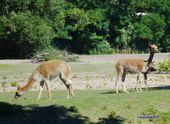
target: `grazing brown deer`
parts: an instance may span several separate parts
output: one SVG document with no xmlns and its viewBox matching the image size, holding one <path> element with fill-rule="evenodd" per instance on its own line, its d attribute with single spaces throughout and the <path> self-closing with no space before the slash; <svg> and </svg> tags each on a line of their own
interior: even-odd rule
<svg viewBox="0 0 170 124">
<path fill-rule="evenodd" d="M 117 94 L 118 92 L 118 88 L 117 83 L 120 77 L 121 77 L 121 80 L 124 93 L 125 92 L 127 92 L 124 82 L 125 82 L 125 78 L 127 73 L 136 73 L 137 75 L 137 84 L 136 89 L 138 92 L 138 87 L 140 91 L 142 91 L 141 87 L 141 83 L 142 81 L 141 76 L 145 75 L 144 76 L 144 77 L 146 88 L 148 87 L 147 84 L 147 74 L 153 71 L 156 71 L 156 69 L 154 68 L 152 60 L 153 60 L 154 54 L 154 53 L 158 51 L 158 47 L 155 45 L 149 45 L 150 55 L 148 59 L 149 60 L 145 60 L 140 58 L 130 58 L 117 60 L 119 61 L 117 62 L 115 67 L 116 69 L 117 75 L 115 83 L 116 91 Z"/>
<path fill-rule="evenodd" d="M 31 88 L 35 83 L 40 83 L 39 91 L 38 100 L 40 99 L 44 84 L 45 84 L 46 87 L 48 91 L 49 97 L 51 99 L 50 85 L 49 84 L 51 80 L 52 79 L 59 76 L 62 81 L 65 85 L 68 90 L 68 99 L 70 95 L 73 96 L 74 96 L 73 90 L 72 87 L 72 81 L 70 79 L 71 68 L 70 67 L 65 61 L 57 60 L 51 60 L 46 62 L 45 62 L 39 65 L 34 71 L 30 77 L 28 81 L 24 86 L 20 87 L 19 86 L 16 92 L 15 97 L 16 98 L 18 98 Z"/>
</svg>

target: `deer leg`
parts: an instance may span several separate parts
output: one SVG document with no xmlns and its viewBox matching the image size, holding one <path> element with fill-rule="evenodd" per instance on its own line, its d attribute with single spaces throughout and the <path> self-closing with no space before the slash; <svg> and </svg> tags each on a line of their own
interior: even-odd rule
<svg viewBox="0 0 170 124">
<path fill-rule="evenodd" d="M 136 87 L 136 91 L 139 92 L 139 74 L 137 74 L 137 82 Z"/>
<path fill-rule="evenodd" d="M 72 82 L 69 78 L 67 81 L 67 82 L 69 85 L 69 94 L 70 96 L 74 96 L 74 94 L 72 86 Z"/>
<path fill-rule="evenodd" d="M 50 92 L 51 88 L 50 90 L 49 80 L 45 80 L 45 84 L 48 92 L 49 97 L 51 100 L 51 90 Z"/>
<path fill-rule="evenodd" d="M 145 88 L 148 89 L 147 80 L 147 73 L 144 73 L 144 76 Z"/>
<path fill-rule="evenodd" d="M 37 100 L 39 100 L 40 99 L 43 88 L 44 84 L 44 81 L 40 81 L 39 94 Z"/>
<path fill-rule="evenodd" d="M 142 85 L 142 78 L 143 74 L 140 73 L 139 76 L 139 91 L 142 92 L 141 83 Z"/>
<path fill-rule="evenodd" d="M 68 95 L 67 97 L 69 100 L 70 96 L 74 96 L 74 94 L 72 86 L 72 81 L 65 76 L 63 75 L 65 74 L 61 73 L 60 76 L 59 76 L 62 81 L 65 85 L 68 90 Z"/>
<path fill-rule="evenodd" d="M 125 81 L 126 74 L 127 73 L 123 72 L 122 77 L 122 85 L 123 91 L 127 93 L 129 91 L 127 91 L 124 83 Z"/>
<path fill-rule="evenodd" d="M 120 77 L 120 73 L 117 72 L 117 75 L 115 83 L 116 91 L 116 93 L 119 93 L 118 89 L 118 85 L 117 84 Z"/>
</svg>

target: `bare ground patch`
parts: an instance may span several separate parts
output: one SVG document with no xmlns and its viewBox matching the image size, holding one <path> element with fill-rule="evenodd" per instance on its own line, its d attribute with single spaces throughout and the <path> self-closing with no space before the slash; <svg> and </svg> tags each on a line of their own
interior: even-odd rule
<svg viewBox="0 0 170 124">
<path fill-rule="evenodd" d="M 95 56 L 81 55 L 80 57 L 80 61 L 78 62 L 71 62 L 70 64 L 72 68 L 72 79 L 74 83 L 74 89 L 77 90 L 84 89 L 82 90 L 89 89 L 110 89 L 114 91 L 115 87 L 114 85 L 115 79 L 115 73 L 114 66 L 116 62 L 119 58 L 142 58 L 147 59 L 149 55 L 149 54 L 118 54 L 114 55 L 93 55 Z M 39 63 L 35 64 L 31 63 L 31 60 L 0 60 L 0 64 L 3 64 L 10 65 L 4 68 L 0 68 L 0 91 L 11 91 L 16 90 L 16 86 L 11 86 L 12 81 L 13 82 L 17 82 L 17 85 L 22 85 L 26 83 L 29 77 L 33 71 L 39 64 Z M 170 84 L 170 75 L 168 74 L 149 74 L 148 77 L 148 86 L 151 87 L 156 87 L 169 86 Z M 126 88 L 131 89 L 135 88 L 136 84 L 136 75 L 134 75 L 128 74 L 126 78 Z M 54 90 L 58 89 L 56 90 L 66 89 L 62 82 L 58 79 L 57 79 L 52 82 L 50 87 Z M 154 58 L 155 63 L 156 62 L 160 62 L 170 57 L 170 53 L 157 53 Z M 35 84 L 31 90 L 38 90 L 38 84 Z M 119 81 L 119 89 L 121 89 L 121 84 Z"/>
</svg>

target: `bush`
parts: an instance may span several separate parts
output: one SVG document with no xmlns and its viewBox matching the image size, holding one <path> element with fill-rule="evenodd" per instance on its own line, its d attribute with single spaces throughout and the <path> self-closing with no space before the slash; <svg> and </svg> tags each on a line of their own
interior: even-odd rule
<svg viewBox="0 0 170 124">
<path fill-rule="evenodd" d="M 62 52 L 58 52 L 60 51 L 54 48 L 49 48 L 47 49 L 46 49 L 36 52 L 33 57 L 34 61 L 37 62 L 42 61 L 55 60 L 55 59 L 64 60 L 64 56 L 60 53 Z"/>
<path fill-rule="evenodd" d="M 166 60 L 159 64 L 160 71 L 166 72 L 170 72 L 170 59 L 168 60 Z"/>
<path fill-rule="evenodd" d="M 109 54 L 113 53 L 113 50 L 110 45 L 107 41 L 105 41 L 97 43 L 93 49 L 89 50 L 89 53 L 92 54 Z"/>
<path fill-rule="evenodd" d="M 30 12 L 22 12 L 14 13 L 16 12 L 11 12 L 8 16 L 4 17 L 0 17 L 0 24 L 1 30 L 0 35 L 1 45 L 2 45 L 0 53 L 0 58 L 29 58 L 35 52 L 38 50 L 44 49 L 50 46 L 51 42 L 52 38 L 53 40 L 54 34 L 53 29 L 48 25 L 48 21 L 42 19 L 41 17 L 32 15 Z"/>
<path fill-rule="evenodd" d="M 11 82 L 11 86 L 14 87 L 18 86 L 17 85 L 17 82 Z"/>
<path fill-rule="evenodd" d="M 33 57 L 33 62 L 45 61 L 52 60 L 62 60 L 72 62 L 78 61 L 79 57 L 79 56 L 74 55 L 70 55 L 66 52 L 68 51 L 62 51 L 52 47 L 49 47 L 49 48 L 36 52 Z"/>
</svg>

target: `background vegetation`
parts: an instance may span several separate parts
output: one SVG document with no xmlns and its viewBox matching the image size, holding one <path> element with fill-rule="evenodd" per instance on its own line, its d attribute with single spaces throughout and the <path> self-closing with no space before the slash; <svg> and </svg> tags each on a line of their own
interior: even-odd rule
<svg viewBox="0 0 170 124">
<path fill-rule="evenodd" d="M 168 60 L 164 60 L 163 62 L 159 63 L 159 67 L 160 71 L 165 72 L 170 72 L 170 59 L 166 59 Z"/>
<path fill-rule="evenodd" d="M 61 49 L 67 50 L 79 54 L 105 54 L 117 52 L 133 52 L 138 51 L 147 52 L 147 48 L 148 44 L 154 43 L 158 45 L 161 52 L 166 52 L 170 51 L 170 11 L 170 0 L 142 0 L 87 0 L 18 0 L 0 0 L 0 58 L 29 58 L 38 51 L 41 51 L 52 47 L 56 50 Z"/>
</svg>

